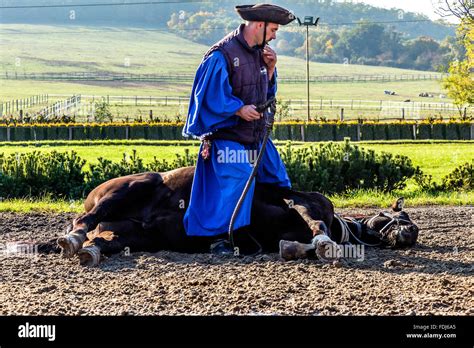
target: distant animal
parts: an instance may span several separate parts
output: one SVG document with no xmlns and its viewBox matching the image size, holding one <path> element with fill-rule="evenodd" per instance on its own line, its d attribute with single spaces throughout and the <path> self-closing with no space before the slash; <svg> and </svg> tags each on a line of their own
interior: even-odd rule
<svg viewBox="0 0 474 348">
<path fill-rule="evenodd" d="M 434 97 L 433 94 L 430 94 L 426 92 L 423 92 L 419 94 L 419 97 L 427 97 L 432 98 Z"/>
<path fill-rule="evenodd" d="M 386 90 L 383 92 L 387 95 L 396 95 L 396 92 L 387 90 Z"/>
</svg>

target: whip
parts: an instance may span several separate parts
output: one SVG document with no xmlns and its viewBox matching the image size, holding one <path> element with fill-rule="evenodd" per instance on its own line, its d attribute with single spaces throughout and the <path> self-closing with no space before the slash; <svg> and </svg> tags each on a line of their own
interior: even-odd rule
<svg viewBox="0 0 474 348">
<path fill-rule="evenodd" d="M 245 198 L 249 190 L 253 180 L 257 174 L 258 168 L 266 148 L 267 141 L 270 135 L 273 126 L 276 109 L 276 100 L 274 96 L 269 99 L 256 107 L 257 112 L 262 113 L 265 120 L 264 132 L 264 136 L 261 147 L 251 173 L 248 179 L 240 197 L 234 209 L 230 222 L 228 232 L 229 236 L 229 240 L 233 250 L 235 250 L 234 239 L 234 226 L 235 220 L 239 212 Z M 260 244 L 251 236 L 250 236 L 259 247 L 257 254 L 260 253 L 262 249 Z"/>
</svg>

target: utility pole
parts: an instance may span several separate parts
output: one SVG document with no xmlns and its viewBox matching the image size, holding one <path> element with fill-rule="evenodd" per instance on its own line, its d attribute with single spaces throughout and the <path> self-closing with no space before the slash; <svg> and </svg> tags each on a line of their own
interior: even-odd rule
<svg viewBox="0 0 474 348">
<path fill-rule="evenodd" d="M 297 17 L 298 24 L 301 26 L 306 26 L 306 67 L 307 101 L 307 121 L 310 121 L 310 101 L 309 80 L 309 26 L 317 26 L 318 22 L 320 18 L 318 17 L 315 21 L 313 16 L 305 16 L 303 22 Z"/>
</svg>

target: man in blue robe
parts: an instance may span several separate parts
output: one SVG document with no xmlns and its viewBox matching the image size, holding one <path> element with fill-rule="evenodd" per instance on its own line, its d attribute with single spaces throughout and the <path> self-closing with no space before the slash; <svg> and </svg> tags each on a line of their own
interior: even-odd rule
<svg viewBox="0 0 474 348">
<path fill-rule="evenodd" d="M 264 120 L 255 107 L 276 94 L 277 86 L 276 53 L 266 44 L 275 38 L 279 25 L 286 25 L 296 18 L 287 10 L 276 5 L 260 4 L 237 6 L 236 10 L 246 22 L 209 49 L 197 70 L 192 90 L 187 120 L 182 135 L 202 138 L 202 142 L 195 172 L 190 201 L 184 219 L 185 232 L 191 236 L 217 236 L 228 232 L 231 216 L 253 168 L 252 163 L 256 158 L 264 137 Z M 258 182 L 272 184 L 283 187 L 291 187 L 285 167 L 272 141 L 269 138 L 256 178 Z M 236 230 L 250 224 L 250 215 L 255 183 L 253 182 L 233 225 Z"/>
</svg>

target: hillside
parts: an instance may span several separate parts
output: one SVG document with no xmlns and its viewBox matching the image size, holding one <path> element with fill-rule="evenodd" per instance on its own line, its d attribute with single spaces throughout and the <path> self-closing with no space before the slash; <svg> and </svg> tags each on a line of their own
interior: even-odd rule
<svg viewBox="0 0 474 348">
<path fill-rule="evenodd" d="M 121 3 L 135 3 L 144 1 L 134 0 L 121 1 L 115 0 L 49 0 L 45 1 L 27 0 L 3 0 L 0 4 L 0 19 L 2 23 L 70 24 L 74 23 L 79 25 L 144 26 L 155 28 L 166 28 L 166 23 L 174 13 L 183 11 L 190 14 L 202 11 L 214 12 L 222 10 L 225 14 L 238 19 L 233 10 L 235 4 L 241 4 L 242 0 L 224 0 L 208 2 L 200 1 L 194 2 L 187 0 L 176 1 L 176 3 L 127 5 L 116 6 L 112 4 Z M 443 24 L 430 21 L 422 22 L 404 22 L 416 20 L 427 20 L 428 18 L 419 14 L 400 12 L 396 7 L 396 1 L 393 9 L 383 9 L 364 4 L 359 4 L 348 2 L 303 0 L 283 1 L 279 0 L 272 2 L 292 9 L 297 16 L 313 15 L 321 18 L 321 23 L 340 23 L 355 22 L 362 19 L 370 21 L 392 21 L 390 25 L 410 38 L 421 36 L 430 36 L 439 41 L 450 35 L 454 35 L 454 29 Z M 87 4 L 110 4 L 101 6 L 84 6 Z M 57 5 L 61 7 L 44 7 L 45 6 Z"/>
<path fill-rule="evenodd" d="M 174 75 L 182 73 L 193 74 L 208 47 L 185 39 L 173 34 L 161 31 L 148 31 L 137 28 L 62 26 L 0 24 L 0 31 L 3 39 L 0 43 L 0 74 L 7 72 L 30 73 L 55 72 L 79 72 L 154 74 L 169 74 Z M 310 62 L 311 76 L 374 74 L 396 75 L 426 73 L 415 70 L 347 64 L 331 64 Z M 279 66 L 284 67 L 280 73 L 280 77 L 305 76 L 305 60 L 298 58 L 279 55 Z"/>
</svg>

